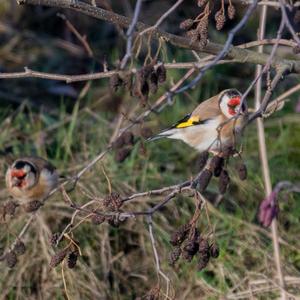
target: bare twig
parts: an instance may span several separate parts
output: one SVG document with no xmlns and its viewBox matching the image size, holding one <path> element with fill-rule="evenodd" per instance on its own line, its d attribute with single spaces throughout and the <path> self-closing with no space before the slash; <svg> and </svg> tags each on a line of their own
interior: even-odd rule
<svg viewBox="0 0 300 300">
<path fill-rule="evenodd" d="M 237 32 L 244 26 L 251 15 L 254 11 L 257 5 L 257 0 L 254 0 L 253 2 L 248 8 L 246 12 L 241 20 L 229 33 L 226 41 L 222 49 L 216 56 L 213 61 L 205 66 L 199 73 L 190 83 L 175 91 L 174 94 L 178 94 L 183 92 L 193 87 L 198 84 L 198 83 L 204 75 L 207 70 L 214 66 L 217 62 L 225 57 L 228 53 L 232 44 L 233 39 Z"/>
<path fill-rule="evenodd" d="M 297 42 L 298 46 L 299 48 L 300 46 L 300 38 L 299 38 L 291 24 L 287 15 L 285 4 L 283 0 L 279 0 L 281 11 L 282 17 L 286 26 L 290 32 L 296 42 Z"/>
<path fill-rule="evenodd" d="M 150 239 L 154 255 L 156 266 L 156 268 L 158 275 L 162 276 L 166 282 L 166 299 L 170 298 L 169 297 L 169 292 L 170 280 L 168 276 L 161 270 L 159 258 L 158 254 L 154 237 L 153 232 L 153 228 L 152 217 L 151 215 L 147 217 L 147 219 L 148 227 Z"/>
<path fill-rule="evenodd" d="M 89 57 L 93 57 L 94 55 L 92 50 L 89 44 L 86 39 L 86 36 L 82 36 L 75 27 L 67 18 L 64 14 L 62 14 L 58 13 L 57 16 L 63 19 L 65 22 L 67 26 L 70 30 L 77 38 L 82 44 L 84 48 L 88 54 Z"/>
<path fill-rule="evenodd" d="M 123 27 L 129 27 L 131 23 L 131 19 L 120 15 L 88 4 L 80 1 L 73 3 L 69 0 L 18 0 L 17 2 L 21 4 L 44 5 L 48 6 L 73 9 L 74 10 L 98 19 L 104 20 Z M 175 46 L 182 48 L 198 51 L 205 53 L 217 55 L 224 49 L 223 45 L 210 42 L 208 44 L 203 50 L 197 42 L 193 43 L 189 39 L 168 33 L 158 29 L 150 30 L 151 38 L 157 39 L 162 38 Z M 233 46 L 232 45 L 226 54 L 226 58 L 245 63 L 245 62 L 265 65 L 269 57 L 267 54 L 258 54 L 254 51 L 243 49 Z M 291 72 L 300 73 L 300 62 L 287 60 L 278 57 L 274 57 L 270 66 L 274 68 L 283 63 L 288 63 L 292 64 L 292 68 Z M 136 27 L 138 31 L 142 31 L 150 27 L 141 22 L 137 22 Z M 255 4 L 251 3 L 251 7 Z"/>
<path fill-rule="evenodd" d="M 144 30 L 139 33 L 140 36 L 154 29 L 158 28 L 165 19 L 184 1 L 185 0 L 177 0 L 172 7 L 165 12 L 157 21 L 154 25 Z"/>
<path fill-rule="evenodd" d="M 123 69 L 126 65 L 128 60 L 132 55 L 132 45 L 133 33 L 140 13 L 142 2 L 142 0 L 137 0 L 132 21 L 127 31 L 126 36 L 127 38 L 126 53 L 124 57 L 121 62 L 120 68 Z"/>
</svg>

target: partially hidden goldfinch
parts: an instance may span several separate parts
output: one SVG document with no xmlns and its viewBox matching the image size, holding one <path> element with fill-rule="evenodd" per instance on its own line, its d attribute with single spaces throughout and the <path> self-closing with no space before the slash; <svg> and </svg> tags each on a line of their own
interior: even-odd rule
<svg viewBox="0 0 300 300">
<path fill-rule="evenodd" d="M 240 128 L 245 119 L 244 114 L 246 107 L 243 103 L 241 108 L 241 93 L 235 89 L 227 89 L 212 97 L 204 101 L 190 114 L 189 114 L 169 128 L 163 131 L 149 140 L 153 140 L 165 137 L 171 139 L 175 139 L 183 141 L 200 152 L 207 151 L 214 153 L 220 153 L 226 147 L 230 147 L 234 146 L 236 139 L 235 129 Z M 240 110 L 241 114 L 237 117 L 235 117 Z"/>
<path fill-rule="evenodd" d="M 55 188 L 58 184 L 58 180 L 59 176 L 54 166 L 52 166 L 49 162 L 42 158 L 38 157 L 28 156 L 30 157 L 23 157 L 16 160 L 9 167 L 6 173 L 6 185 L 9 193 L 16 199 L 23 203 L 34 200 L 42 200 L 49 195 L 50 191 Z"/>
</svg>

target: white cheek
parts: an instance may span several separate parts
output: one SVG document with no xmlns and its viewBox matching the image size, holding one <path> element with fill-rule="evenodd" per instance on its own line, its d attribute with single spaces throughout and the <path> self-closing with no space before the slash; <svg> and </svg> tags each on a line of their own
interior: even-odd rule
<svg viewBox="0 0 300 300">
<path fill-rule="evenodd" d="M 221 103 L 220 104 L 220 108 L 222 112 L 227 118 L 231 118 L 232 116 L 233 115 L 229 114 L 229 109 L 227 105 L 227 104 L 229 100 L 230 99 L 226 96 L 225 95 Z"/>
</svg>

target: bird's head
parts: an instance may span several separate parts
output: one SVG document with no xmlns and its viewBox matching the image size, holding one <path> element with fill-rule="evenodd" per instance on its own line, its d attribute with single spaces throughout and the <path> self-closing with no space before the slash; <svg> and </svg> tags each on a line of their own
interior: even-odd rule
<svg viewBox="0 0 300 300">
<path fill-rule="evenodd" d="M 242 95 L 238 90 L 234 89 L 230 89 L 223 91 L 220 95 L 219 102 L 220 108 L 222 112 L 227 118 L 231 118 L 236 115 L 239 111 L 243 114 L 246 110 L 246 105 L 245 103 L 241 104 L 241 101 Z"/>
<path fill-rule="evenodd" d="M 31 163 L 27 161 L 21 160 L 16 160 L 12 165 L 8 171 L 8 175 L 10 178 L 11 188 L 16 187 L 22 189 L 26 189 L 31 187 L 36 183 L 37 175 L 37 171 L 35 166 Z"/>
</svg>

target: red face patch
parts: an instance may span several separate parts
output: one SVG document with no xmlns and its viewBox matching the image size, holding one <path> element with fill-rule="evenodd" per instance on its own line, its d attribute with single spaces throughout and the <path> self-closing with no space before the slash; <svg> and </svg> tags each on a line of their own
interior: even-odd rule
<svg viewBox="0 0 300 300">
<path fill-rule="evenodd" d="M 26 173 L 21 169 L 22 170 L 17 169 L 13 169 L 11 172 L 11 176 L 13 184 L 13 186 L 15 186 L 21 188 L 25 186 L 26 185 L 26 181 L 24 179 L 26 175 Z"/>
<path fill-rule="evenodd" d="M 17 179 L 21 179 L 27 174 L 22 170 L 13 169 L 11 172 L 11 176 L 14 177 L 19 178 Z"/>
<path fill-rule="evenodd" d="M 228 111 L 230 115 L 235 115 L 236 113 L 235 109 L 236 107 L 236 106 L 240 105 L 240 100 L 242 99 L 238 96 L 233 98 L 232 98 L 228 101 L 227 106 L 228 104 Z"/>
<path fill-rule="evenodd" d="M 235 106 L 240 105 L 240 102 L 241 98 L 239 97 L 233 97 L 235 98 L 231 98 L 228 102 L 228 106 L 233 107 L 237 107 Z"/>
</svg>

